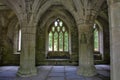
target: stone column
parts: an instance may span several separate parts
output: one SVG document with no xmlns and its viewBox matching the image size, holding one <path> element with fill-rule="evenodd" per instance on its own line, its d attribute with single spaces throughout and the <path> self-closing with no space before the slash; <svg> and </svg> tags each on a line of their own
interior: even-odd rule
<svg viewBox="0 0 120 80">
<path fill-rule="evenodd" d="M 93 47 L 94 49 L 93 45 L 94 47 L 93 42 L 93 25 L 91 24 L 83 24 L 79 26 L 79 63 L 78 72 L 76 72 L 80 75 L 87 76 L 92 76 L 96 75 L 96 70 L 94 65 L 93 52 Z"/>
<path fill-rule="evenodd" d="M 2 45 L 2 37 L 1 35 L 0 37 L 0 65 L 2 65 L 2 56 L 3 52 Z M 2 35 L 2 26 L 0 24 L 0 34 Z M 0 21 L 0 23 L 1 23 L 1 22 Z"/>
<path fill-rule="evenodd" d="M 36 32 L 36 28 L 32 26 L 24 26 L 26 27 L 22 27 L 21 31 L 22 29 L 22 45 L 21 43 L 22 48 L 20 56 L 20 67 L 17 74 L 20 76 L 24 77 L 33 76 L 31 75 L 36 75 L 37 73 L 37 71 L 35 65 L 35 40 Z"/>
<path fill-rule="evenodd" d="M 110 31 L 110 48 L 111 62 L 111 80 L 119 80 L 120 78 L 120 1 L 118 0 L 114 1 L 116 0 L 108 0 L 109 2 L 109 17 Z"/>
</svg>

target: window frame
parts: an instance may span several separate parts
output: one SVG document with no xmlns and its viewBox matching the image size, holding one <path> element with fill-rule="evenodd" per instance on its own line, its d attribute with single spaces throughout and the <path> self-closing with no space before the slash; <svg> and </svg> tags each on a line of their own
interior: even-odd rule
<svg viewBox="0 0 120 80">
<path fill-rule="evenodd" d="M 49 52 L 48 44 L 49 46 L 49 39 L 48 39 L 49 37 L 48 32 L 50 26 L 51 28 L 51 24 L 52 26 L 57 19 L 61 20 L 64 24 L 64 25 L 68 30 L 68 50 L 69 58 L 70 60 L 71 52 L 71 35 L 70 28 L 67 26 L 71 26 L 65 22 L 67 21 L 64 21 L 64 19 L 57 18 L 55 19 L 49 20 L 51 21 L 47 23 L 46 26 L 47 27 L 46 30 L 46 44 L 45 42 L 46 46 L 46 49 L 45 54 L 46 58 L 49 56 L 47 56 Z"/>
<path fill-rule="evenodd" d="M 95 26 L 98 24 L 94 24 L 94 33 L 93 31 L 94 39 L 94 51 L 96 52 L 100 52 L 100 32 L 98 26 Z M 96 51 L 95 48 L 95 32 L 94 34 L 95 30 L 99 33 L 96 35 L 98 35 L 97 39 L 98 37 L 98 44 L 97 42 L 98 46 L 97 44 L 98 49 Z"/>
<path fill-rule="evenodd" d="M 22 37 L 22 33 L 20 27 L 18 30 L 18 35 L 17 40 L 18 38 L 17 43 L 17 52 L 21 52 L 21 45 L 22 39 L 21 41 Z"/>
<path fill-rule="evenodd" d="M 94 31 L 93 29 L 93 40 L 94 38 L 94 33 L 95 29 L 94 26 L 96 26 L 96 28 L 98 32 L 98 51 L 95 51 L 94 48 L 96 47 L 93 48 L 94 52 L 94 58 L 97 58 L 94 60 L 99 61 L 100 61 L 104 59 L 103 51 L 104 53 L 103 49 L 104 51 L 103 40 L 104 42 L 103 35 L 103 29 L 101 23 L 100 25 L 98 21 L 96 21 L 93 27 Z M 95 25 L 95 24 L 96 24 L 97 25 Z M 93 43 L 94 43 L 94 42 L 93 41 Z"/>
<path fill-rule="evenodd" d="M 13 54 L 20 54 L 21 52 L 21 50 L 18 50 L 18 46 L 19 38 L 18 40 L 19 36 L 19 30 L 21 29 L 19 24 L 17 23 L 15 28 L 14 37 L 13 36 L 14 40 L 14 45 L 13 46 L 14 50 Z M 22 38 L 22 29 L 21 31 L 21 40 Z M 21 41 L 22 43 L 22 40 Z M 22 48 L 22 47 L 21 46 L 21 48 Z"/>
</svg>

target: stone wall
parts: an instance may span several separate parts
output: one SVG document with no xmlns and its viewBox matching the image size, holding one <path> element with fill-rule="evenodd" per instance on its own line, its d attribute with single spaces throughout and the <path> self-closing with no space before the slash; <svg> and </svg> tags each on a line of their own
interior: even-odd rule
<svg viewBox="0 0 120 80">
<path fill-rule="evenodd" d="M 46 27 L 42 28 L 39 26 L 41 25 L 37 26 L 36 41 L 36 65 L 78 65 L 78 50 L 79 52 L 78 47 L 78 34 L 77 27 L 75 26 L 70 27 L 71 33 L 72 33 L 71 36 L 71 56 L 69 60 L 58 60 L 60 61 L 52 60 L 47 60 L 46 57 Z M 2 40 L 4 41 L 6 45 L 3 46 L 7 46 L 3 48 L 5 49 L 1 51 L 1 65 L 19 65 L 20 61 L 20 54 L 14 54 L 13 51 L 13 47 L 14 39 L 9 37 L 9 36 L 6 35 L 7 39 L 6 37 L 6 40 Z M 105 61 L 95 61 L 95 64 L 102 63 L 109 63 L 109 32 L 108 27 L 105 27 L 105 26 L 109 26 L 103 22 L 102 23 L 104 26 L 104 49 L 104 53 L 108 53 L 103 55 L 105 56 Z M 9 33 L 13 34 L 13 31 L 9 32 Z"/>
<path fill-rule="evenodd" d="M 82 21 L 82 19 L 80 15 L 82 15 L 81 10 L 82 12 L 80 5 L 78 4 L 80 4 L 79 0 L 76 0 L 76 2 L 71 0 L 63 0 L 59 2 L 59 0 L 53 0 L 53 2 L 47 1 L 44 4 L 44 0 L 40 5 L 42 5 L 43 6 L 39 6 L 38 10 L 34 11 L 36 12 L 34 16 L 36 17 L 30 19 L 35 19 L 38 24 L 36 27 L 37 27 L 36 32 L 37 30 L 36 37 L 36 56 L 36 65 L 48 65 L 52 64 L 57 65 L 76 65 L 78 64 L 78 56 L 79 52 L 78 48 L 79 43 L 78 36 L 78 26 Z M 50 20 L 50 23 L 53 19 L 50 18 L 55 18 L 58 17 L 62 18 L 64 22 L 68 25 L 70 33 L 71 33 L 71 55 L 70 60 L 57 61 L 53 60 L 46 60 L 46 39 L 46 30 L 48 26 L 45 24 L 50 24 L 46 22 L 48 21 L 49 22 Z M 5 40 L 5 45 L 3 46 L 7 46 L 3 48 L 6 50 L 2 50 L 2 48 L 0 48 L 1 49 L 0 53 L 1 61 L 2 65 L 19 65 L 20 61 L 20 54 L 14 54 L 13 49 L 14 44 L 14 40 L 13 36 L 10 36 L 15 33 L 14 32 L 15 25 L 9 25 L 11 26 L 6 25 L 6 28 L 3 28 L 1 26 L 3 25 L 0 25 L 0 35 L 1 34 L 5 37 L 6 37 L 6 39 L 1 38 L 1 35 L 0 38 L 0 47 L 2 47 L 1 44 L 2 43 L 1 39 L 3 39 L 4 42 Z M 108 60 L 109 62 L 109 28 L 107 23 L 106 25 L 104 21 L 100 22 L 104 25 L 104 53 L 102 54 L 106 53 L 105 56 L 106 61 Z M 11 21 L 12 18 L 11 18 L 7 21 L 6 19 L 5 23 Z M 5 29 L 6 34 L 2 33 L 1 32 Z M 102 63 L 105 61 L 99 62 L 95 61 L 95 63 Z M 20 10 L 16 8 L 18 12 Z M 12 24 L 15 22 L 13 20 Z M 31 18 L 28 15 L 29 19 Z M 11 29 L 10 31 L 9 33 L 9 29 Z M 23 16 L 19 17 L 22 18 Z M 67 5 L 65 4 L 66 2 L 67 4 Z M 36 6 L 35 8 L 37 8 Z M 11 14 L 13 14 L 12 12 Z M 18 13 L 17 15 L 19 15 Z M 107 57 L 108 55 L 108 59 Z M 72 4 L 73 3 L 75 4 Z M 56 6 L 57 5 L 59 6 Z"/>
<path fill-rule="evenodd" d="M 46 42 L 46 36 L 47 38 L 46 31 L 46 27 L 41 29 L 41 27 L 39 27 L 37 28 L 36 41 L 36 59 L 37 65 L 46 64 L 53 64 L 57 61 L 52 60 L 48 61 L 50 60 L 45 60 L 47 59 L 46 56 L 46 47 L 47 49 Z M 61 66 L 64 62 L 65 65 L 69 64 L 73 65 L 77 65 L 78 63 L 77 64 L 78 58 L 78 33 L 76 25 L 75 27 L 71 27 L 71 29 L 70 29 L 72 34 L 71 35 L 71 51 L 70 60 L 65 61 L 67 60 L 63 60 L 62 64 L 61 61 L 58 61 L 59 65 L 61 62 Z"/>
</svg>

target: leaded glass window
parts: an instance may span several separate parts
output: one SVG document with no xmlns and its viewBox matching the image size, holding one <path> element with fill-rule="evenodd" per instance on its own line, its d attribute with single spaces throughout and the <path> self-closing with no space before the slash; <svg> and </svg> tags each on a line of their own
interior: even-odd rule
<svg viewBox="0 0 120 80">
<path fill-rule="evenodd" d="M 94 51 L 99 51 L 99 32 L 97 26 L 96 28 L 96 24 L 94 24 Z"/>
<path fill-rule="evenodd" d="M 60 52 L 68 52 L 68 47 L 69 43 L 68 39 L 69 39 L 68 29 L 67 28 L 63 22 L 62 20 L 58 19 L 57 18 L 49 28 L 48 31 L 49 38 L 48 42 L 49 40 L 48 44 L 49 42 L 48 51 L 50 51 L 55 52 L 53 51 Z"/>
<path fill-rule="evenodd" d="M 18 41 L 17 50 L 20 51 L 21 51 L 21 29 L 19 29 L 18 32 Z"/>
</svg>

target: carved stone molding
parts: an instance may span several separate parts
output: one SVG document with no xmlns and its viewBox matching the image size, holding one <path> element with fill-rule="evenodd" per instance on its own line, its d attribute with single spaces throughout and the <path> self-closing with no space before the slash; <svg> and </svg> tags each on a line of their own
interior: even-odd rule
<svg viewBox="0 0 120 80">
<path fill-rule="evenodd" d="M 81 9 L 80 14 L 81 12 L 80 16 L 81 20 L 80 19 L 80 24 L 93 24 L 93 23 L 96 18 L 96 17 L 98 14 L 100 10 L 100 8 L 105 0 L 99 0 L 101 1 L 95 0 L 90 0 L 92 1 L 88 0 L 79 0 L 79 1 L 81 5 Z"/>
</svg>

